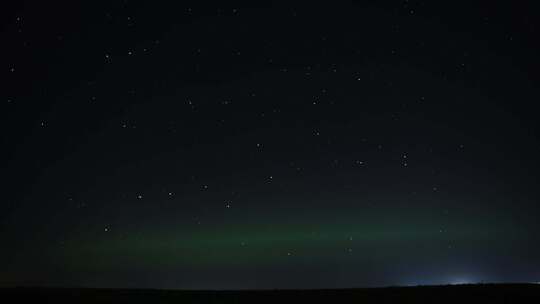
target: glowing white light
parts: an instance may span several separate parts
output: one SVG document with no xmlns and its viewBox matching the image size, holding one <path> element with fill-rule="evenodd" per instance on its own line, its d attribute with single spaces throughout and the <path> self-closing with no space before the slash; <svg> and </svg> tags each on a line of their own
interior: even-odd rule
<svg viewBox="0 0 540 304">
<path fill-rule="evenodd" d="M 442 285 L 457 285 L 478 284 L 483 281 L 478 277 L 473 275 L 455 275 L 451 276 L 433 277 L 429 276 L 422 278 L 409 278 L 399 283 L 399 285 L 406 286 L 419 286 Z"/>
<path fill-rule="evenodd" d="M 449 283 L 451 285 L 456 285 L 471 284 L 478 283 L 470 279 L 466 278 L 453 278 L 455 279 L 451 279 Z"/>
</svg>

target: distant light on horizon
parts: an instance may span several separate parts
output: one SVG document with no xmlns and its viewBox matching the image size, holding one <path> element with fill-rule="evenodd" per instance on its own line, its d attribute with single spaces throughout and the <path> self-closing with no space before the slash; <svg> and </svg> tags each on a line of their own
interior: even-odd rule
<svg viewBox="0 0 540 304">
<path fill-rule="evenodd" d="M 462 276 L 445 276 L 440 278 L 428 277 L 422 278 L 417 280 L 413 279 L 410 279 L 400 285 L 404 286 L 421 286 L 444 285 L 458 285 L 477 284 L 481 284 L 486 282 L 481 279 L 475 277 L 471 275 L 471 276 L 464 275 Z"/>
<path fill-rule="evenodd" d="M 459 280 L 455 280 L 448 283 L 448 285 L 459 285 L 474 284 L 478 284 L 482 282 L 478 281 L 474 281 L 463 279 L 457 279 Z"/>
</svg>

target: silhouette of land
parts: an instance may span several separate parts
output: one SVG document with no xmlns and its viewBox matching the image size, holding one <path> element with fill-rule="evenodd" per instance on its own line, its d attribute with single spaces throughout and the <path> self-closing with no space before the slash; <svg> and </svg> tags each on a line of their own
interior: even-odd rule
<svg viewBox="0 0 540 304">
<path fill-rule="evenodd" d="M 253 290 L 231 291 L 196 291 L 174 290 L 132 289 L 98 289 L 76 288 L 6 288 L 0 289 L 0 297 L 3 303 L 148 303 L 540 303 L 540 284 L 472 284 L 470 285 L 458 285 L 376 288 L 312 290 Z"/>
</svg>

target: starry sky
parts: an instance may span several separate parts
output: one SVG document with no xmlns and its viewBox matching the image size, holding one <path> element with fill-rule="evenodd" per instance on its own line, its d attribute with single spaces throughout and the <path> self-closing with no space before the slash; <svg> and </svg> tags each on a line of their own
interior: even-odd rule
<svg viewBox="0 0 540 304">
<path fill-rule="evenodd" d="M 0 209 L 0 286 L 24 285 L 204 289 L 327 288 L 456 283 L 540 281 L 540 194 L 539 55 L 537 13 L 531 1 L 454 2 L 456 1 L 349 1 L 333 6 L 315 6 L 211 7 L 180 6 L 184 2 L 112 1 L 33 2 L 17 1 L 1 11 L 0 106 L 3 155 Z"/>
</svg>

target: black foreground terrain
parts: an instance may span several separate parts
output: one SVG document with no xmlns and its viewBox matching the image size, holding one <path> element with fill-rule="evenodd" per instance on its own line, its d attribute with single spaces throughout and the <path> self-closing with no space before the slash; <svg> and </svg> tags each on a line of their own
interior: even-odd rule
<svg viewBox="0 0 540 304">
<path fill-rule="evenodd" d="M 416 287 L 396 287 L 365 289 L 294 290 L 227 291 L 193 291 L 171 290 L 120 289 L 50 288 L 8 288 L 0 289 L 0 302 L 5 303 L 281 303 L 427 303 L 540 303 L 540 285 L 534 284 L 481 284 L 473 285 L 424 286 Z"/>
</svg>

